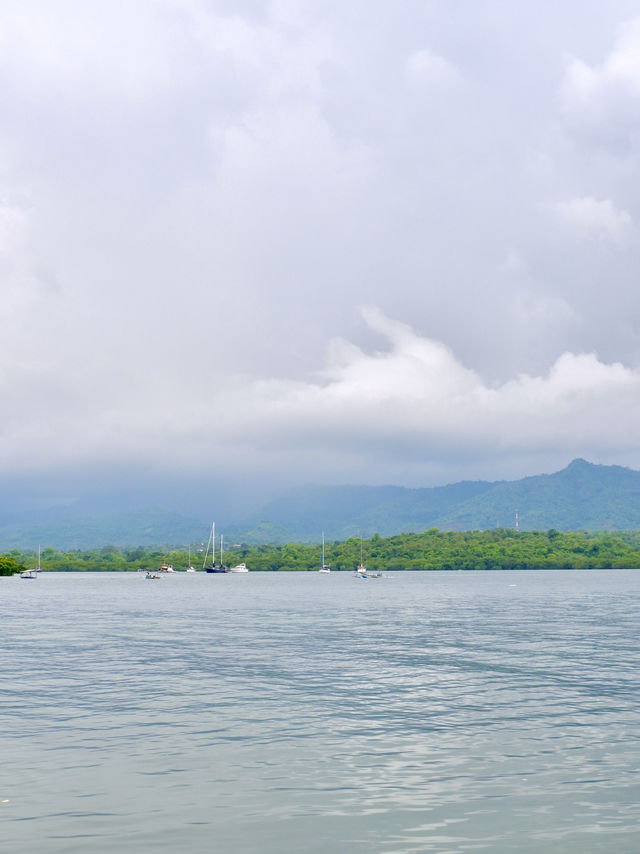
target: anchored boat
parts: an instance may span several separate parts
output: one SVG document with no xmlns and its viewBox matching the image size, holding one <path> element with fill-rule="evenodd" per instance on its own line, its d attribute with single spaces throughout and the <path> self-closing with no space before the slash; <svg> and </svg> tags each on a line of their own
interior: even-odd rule
<svg viewBox="0 0 640 854">
<path fill-rule="evenodd" d="M 41 548 L 39 544 L 38 551 L 38 564 L 36 568 L 32 569 L 27 569 L 23 571 L 19 574 L 21 579 L 30 580 L 34 580 L 37 578 L 37 574 L 42 571 L 41 568 Z"/>
<path fill-rule="evenodd" d="M 185 571 L 188 573 L 194 573 L 196 572 L 195 568 L 191 565 L 191 552 L 190 543 L 189 546 L 189 550 L 188 565 Z"/>
<path fill-rule="evenodd" d="M 331 566 L 325 563 L 325 542 L 324 533 L 323 531 L 322 536 L 321 565 L 318 572 L 322 574 L 330 574 L 331 570 Z"/>
<path fill-rule="evenodd" d="M 361 579 L 381 578 L 383 576 L 382 572 L 378 570 L 372 571 L 368 570 L 364 564 L 363 559 L 363 542 L 361 536 L 361 559 L 359 564 L 354 572 L 354 577 Z"/>
<path fill-rule="evenodd" d="M 221 535 L 220 552 L 221 552 L 220 565 L 216 566 L 215 557 L 215 522 L 213 522 L 203 563 L 203 569 L 210 574 L 217 574 L 230 572 L 227 566 L 226 568 L 223 563 L 223 535 Z M 207 560 L 209 552 L 211 548 L 211 565 L 207 567 Z"/>
</svg>

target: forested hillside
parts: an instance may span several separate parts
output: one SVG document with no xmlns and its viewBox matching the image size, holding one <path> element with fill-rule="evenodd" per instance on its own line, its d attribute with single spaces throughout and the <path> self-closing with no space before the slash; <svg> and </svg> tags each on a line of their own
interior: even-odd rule
<svg viewBox="0 0 640 854">
<path fill-rule="evenodd" d="M 214 517 L 227 542 L 260 544 L 296 542 L 317 543 L 323 531 L 328 539 L 339 540 L 362 536 L 370 538 L 375 534 L 385 537 L 435 528 L 444 531 L 485 530 L 514 527 L 516 510 L 519 515 L 520 530 L 640 530 L 640 472 L 625 467 L 594 465 L 582 460 L 574 460 L 566 469 L 550 475 L 539 475 L 510 482 L 465 481 L 445 486 L 415 489 L 393 486 L 312 486 L 293 489 L 264 505 L 260 512 L 224 525 L 219 520 L 230 517 L 223 490 L 212 494 L 209 504 L 220 512 Z M 0 549 L 33 548 L 37 543 L 59 549 L 90 549 L 113 545 L 123 548 L 160 546 L 166 548 L 190 544 L 195 548 L 207 540 L 212 519 L 190 517 L 156 509 L 113 513 L 94 513 L 83 518 L 48 517 L 41 511 L 36 518 L 7 521 L 0 525 Z"/>
<path fill-rule="evenodd" d="M 496 570 L 550 568 L 640 568 L 640 533 L 585 533 L 551 531 L 543 532 L 517 532 L 502 529 L 480 532 L 442 532 L 432 529 L 419 534 L 404 534 L 383 538 L 377 535 L 366 541 L 355 538 L 326 544 L 326 559 L 334 571 L 352 571 L 360 561 L 361 552 L 368 569 L 388 571 L 415 570 Z M 172 563 L 176 571 L 185 570 L 188 558 L 186 550 L 164 552 L 158 549 L 104 547 L 100 550 L 60 552 L 47 548 L 42 555 L 42 571 L 122 571 L 153 570 L 166 561 Z M 233 546 L 225 555 L 227 565 L 245 561 L 251 571 L 314 571 L 320 567 L 320 548 L 318 544 L 289 543 L 284 545 Z M 35 566 L 36 554 L 12 551 L 1 565 Z M 202 566 L 202 555 L 192 555 L 192 562 L 199 570 Z"/>
<path fill-rule="evenodd" d="M 640 472 L 623 467 L 595 465 L 582 460 L 574 460 L 566 469 L 550 475 L 538 475 L 511 482 L 463 482 L 447 486 L 421 489 L 408 489 L 380 487 L 312 487 L 294 490 L 262 509 L 260 517 L 232 529 L 234 538 L 252 542 L 317 540 L 322 530 L 331 538 L 342 539 L 358 535 L 371 536 L 375 533 L 386 536 L 398 533 L 423 531 L 431 527 L 450 531 L 478 530 L 515 526 L 515 511 L 519 512 L 520 531 L 545 530 L 640 530 Z"/>
</svg>

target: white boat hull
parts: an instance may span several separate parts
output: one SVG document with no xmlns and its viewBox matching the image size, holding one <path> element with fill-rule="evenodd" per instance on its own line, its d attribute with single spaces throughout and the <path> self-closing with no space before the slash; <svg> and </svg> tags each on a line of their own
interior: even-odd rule
<svg viewBox="0 0 640 854">
<path fill-rule="evenodd" d="M 243 563 L 241 564 L 230 568 L 229 571 L 231 573 L 237 573 L 235 574 L 244 573 L 248 573 L 249 571 L 245 564 Z"/>
</svg>

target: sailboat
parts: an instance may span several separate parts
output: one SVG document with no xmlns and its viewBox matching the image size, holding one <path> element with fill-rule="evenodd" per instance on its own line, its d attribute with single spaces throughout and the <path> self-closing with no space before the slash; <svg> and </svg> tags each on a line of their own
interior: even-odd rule
<svg viewBox="0 0 640 854">
<path fill-rule="evenodd" d="M 360 563 L 357 567 L 354 574 L 358 577 L 366 578 L 367 574 L 367 569 L 363 562 L 363 544 L 362 537 L 360 537 Z"/>
<path fill-rule="evenodd" d="M 229 572 L 228 568 L 223 565 L 223 537 L 221 534 L 221 555 L 220 566 L 216 566 L 215 561 L 215 522 L 213 522 L 205 556 L 203 563 L 203 569 L 208 573 L 214 573 L 216 574 Z M 209 551 L 210 547 L 212 551 L 211 565 L 207 566 L 206 564 Z"/>
<path fill-rule="evenodd" d="M 28 569 L 23 571 L 19 574 L 22 579 L 29 580 L 34 580 L 37 578 L 37 574 L 42 571 L 41 568 L 41 548 L 39 544 L 38 551 L 38 564 L 36 568 L 32 569 Z"/>
<path fill-rule="evenodd" d="M 191 552 L 190 545 L 189 543 L 189 548 L 188 565 L 185 571 L 188 573 L 193 573 L 197 570 L 191 565 Z"/>
<path fill-rule="evenodd" d="M 318 572 L 322 574 L 328 574 L 332 571 L 330 565 L 325 564 L 325 546 L 324 531 L 322 534 L 322 547 L 321 562 L 321 566 Z"/>
<path fill-rule="evenodd" d="M 361 536 L 360 541 L 361 550 L 360 563 L 354 572 L 354 576 L 361 579 L 376 578 L 382 578 L 382 572 L 378 570 L 374 571 L 369 571 L 364 564 L 363 559 L 363 542 Z"/>
</svg>

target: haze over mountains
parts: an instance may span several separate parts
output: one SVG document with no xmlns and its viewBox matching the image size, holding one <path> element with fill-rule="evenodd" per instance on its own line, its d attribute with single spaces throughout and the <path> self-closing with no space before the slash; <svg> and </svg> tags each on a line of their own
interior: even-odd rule
<svg viewBox="0 0 640 854">
<path fill-rule="evenodd" d="M 322 530 L 330 541 L 356 536 L 390 535 L 435 527 L 445 531 L 513 527 L 517 509 L 521 530 L 620 530 L 640 528 L 640 472 L 620 466 L 595 465 L 578 458 L 562 471 L 510 481 L 466 481 L 444 486 L 414 489 L 395 486 L 310 486 L 288 490 L 245 519 L 238 515 L 224 525 L 225 541 L 258 543 L 296 541 L 319 541 Z M 0 549 L 31 548 L 38 543 L 58 549 L 92 548 L 105 546 L 176 545 L 206 541 L 211 520 L 158 508 L 93 513 L 65 518 L 62 510 L 40 511 L 38 520 L 28 514 L 0 526 Z"/>
</svg>

